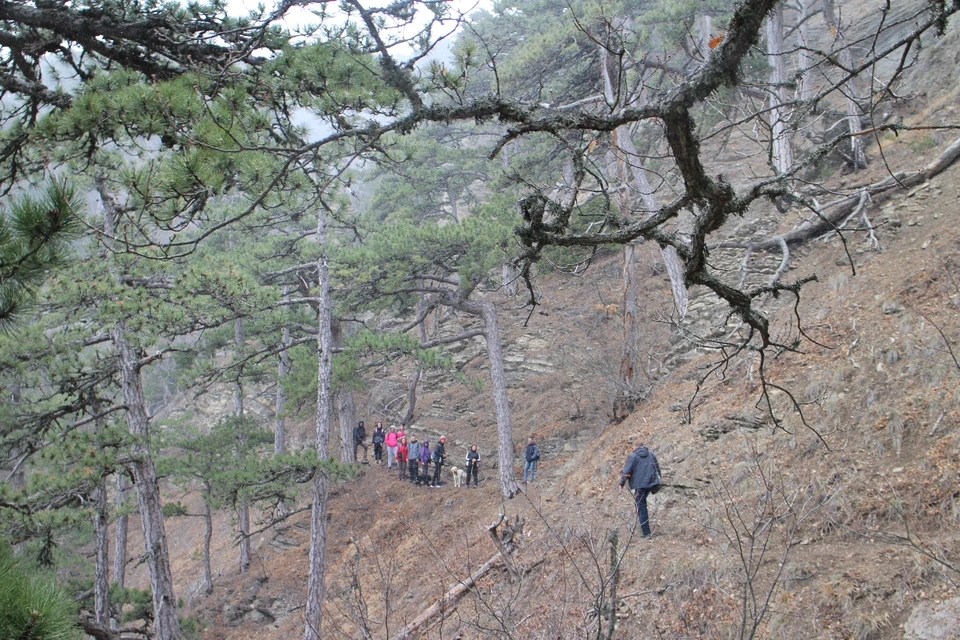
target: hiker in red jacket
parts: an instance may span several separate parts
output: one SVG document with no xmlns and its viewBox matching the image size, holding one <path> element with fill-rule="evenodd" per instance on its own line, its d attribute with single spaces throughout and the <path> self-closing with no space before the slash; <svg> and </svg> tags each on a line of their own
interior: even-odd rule
<svg viewBox="0 0 960 640">
<path fill-rule="evenodd" d="M 399 469 L 399 480 L 405 480 L 407 472 L 408 448 L 405 437 L 401 437 L 397 446 L 396 459 Z"/>
</svg>

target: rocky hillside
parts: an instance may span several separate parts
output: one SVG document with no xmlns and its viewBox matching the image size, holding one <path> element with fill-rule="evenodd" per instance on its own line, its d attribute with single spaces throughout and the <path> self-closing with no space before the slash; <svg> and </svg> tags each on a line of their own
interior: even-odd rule
<svg viewBox="0 0 960 640">
<path fill-rule="evenodd" d="M 517 447 L 534 433 L 544 454 L 535 479 L 517 499 L 503 504 L 489 461 L 494 460 L 495 422 L 480 338 L 452 351 L 467 384 L 439 376 L 425 380 L 413 432 L 422 438 L 446 434 L 454 463 L 476 442 L 483 458 L 480 489 L 412 487 L 381 466 L 362 466 L 358 477 L 340 487 L 332 502 L 324 638 L 392 638 L 458 584 L 474 585 L 461 599 L 439 609 L 415 638 L 741 637 L 816 638 L 960 638 L 959 549 L 960 353 L 960 164 L 918 186 L 877 197 L 844 232 L 792 249 L 786 280 L 815 275 L 798 304 L 783 298 L 766 301 L 776 334 L 786 342 L 803 333 L 797 352 L 767 353 L 762 379 L 758 354 L 744 352 L 721 364 L 722 352 L 704 347 L 698 337 L 720 339 L 736 326 L 716 300 L 694 290 L 689 315 L 678 326 L 670 316 L 669 285 L 653 247 L 641 247 L 648 398 L 621 423 L 611 421 L 620 339 L 619 255 L 611 250 L 580 276 L 552 275 L 540 279 L 545 304 L 531 316 L 515 299 L 500 298 Z M 217 581 L 211 597 L 199 593 L 202 522 L 179 517 L 169 525 L 177 591 L 207 639 L 282 639 L 300 635 L 309 531 L 305 513 L 256 536 L 253 571 L 238 576 L 229 520 L 221 519 L 215 535 Z M 933 49 L 926 75 L 914 77 L 914 99 L 896 115 L 909 123 L 955 121 L 956 93 L 934 87 L 956 70 L 957 27 Z M 957 133 L 909 133 L 875 142 L 866 172 L 832 177 L 836 187 L 870 184 L 886 176 L 886 166 L 917 170 L 938 155 Z M 618 472 L 631 448 L 642 443 L 654 449 L 668 485 L 650 500 L 654 537 L 639 538 L 631 496 L 617 489 Z M 372 411 L 404 395 L 411 371 L 393 364 L 377 370 L 357 406 L 369 425 L 378 419 Z M 782 233 L 771 211 L 754 210 L 731 234 L 738 239 Z M 487 528 L 503 514 L 514 524 L 512 569 L 503 566 Z M 781 265 L 781 254 L 754 255 L 747 274 L 762 283 Z M 713 255 L 738 279 L 741 264 L 731 251 Z M 438 328 L 452 333 L 472 321 L 447 315 Z M 143 566 L 133 570 L 132 582 L 146 583 Z M 192 496 L 172 496 L 199 512 Z"/>
</svg>

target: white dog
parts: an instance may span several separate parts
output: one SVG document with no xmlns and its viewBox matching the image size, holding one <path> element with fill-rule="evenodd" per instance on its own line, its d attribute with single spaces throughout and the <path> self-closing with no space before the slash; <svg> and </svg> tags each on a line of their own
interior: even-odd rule
<svg viewBox="0 0 960 640">
<path fill-rule="evenodd" d="M 453 478 L 455 487 L 461 487 L 466 476 L 466 471 L 455 466 L 453 466 L 450 471 Z"/>
</svg>

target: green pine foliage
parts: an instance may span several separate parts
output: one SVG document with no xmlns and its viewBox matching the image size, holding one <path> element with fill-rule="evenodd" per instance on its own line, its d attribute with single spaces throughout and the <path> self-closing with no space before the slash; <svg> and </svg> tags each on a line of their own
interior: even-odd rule
<svg viewBox="0 0 960 640">
<path fill-rule="evenodd" d="M 7 211 L 0 211 L 0 328 L 8 329 L 50 270 L 63 266 L 69 257 L 69 243 L 77 236 L 79 229 L 77 216 L 79 201 L 71 185 L 62 181 L 54 181 L 48 185 L 42 195 L 17 197 Z"/>
<path fill-rule="evenodd" d="M 185 485 L 195 487 L 212 510 L 229 509 L 260 503 L 271 506 L 279 500 L 292 505 L 296 500 L 300 486 L 320 471 L 335 481 L 348 479 L 355 472 L 350 465 L 341 465 L 332 459 L 320 460 L 312 448 L 280 455 L 272 453 L 273 434 L 258 423 L 256 419 L 246 416 L 225 416 L 206 431 L 193 426 L 170 425 L 166 454 L 158 463 L 158 470 Z M 186 515 L 178 509 L 171 507 L 171 515 Z"/>
<path fill-rule="evenodd" d="M 75 625 L 76 608 L 69 596 L 57 586 L 54 577 L 31 567 L 21 559 L 17 558 L 10 547 L 5 542 L 0 542 L 0 638 L 23 640 L 77 640 L 83 636 Z"/>
</svg>

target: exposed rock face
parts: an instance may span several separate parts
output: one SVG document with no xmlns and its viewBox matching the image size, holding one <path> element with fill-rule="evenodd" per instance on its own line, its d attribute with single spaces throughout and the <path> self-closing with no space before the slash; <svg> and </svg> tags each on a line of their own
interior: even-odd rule
<svg viewBox="0 0 960 640">
<path fill-rule="evenodd" d="M 960 596 L 951 599 L 942 601 L 925 601 L 916 606 L 904 626 L 904 639 L 909 640 L 946 640 L 960 637 Z"/>
<path fill-rule="evenodd" d="M 729 414 L 722 419 L 710 423 L 700 429 L 700 435 L 706 439 L 711 440 L 717 440 L 723 435 L 738 429 L 756 430 L 767 424 L 769 420 L 769 416 L 758 412 L 753 413 L 743 412 L 736 414 Z"/>
</svg>

